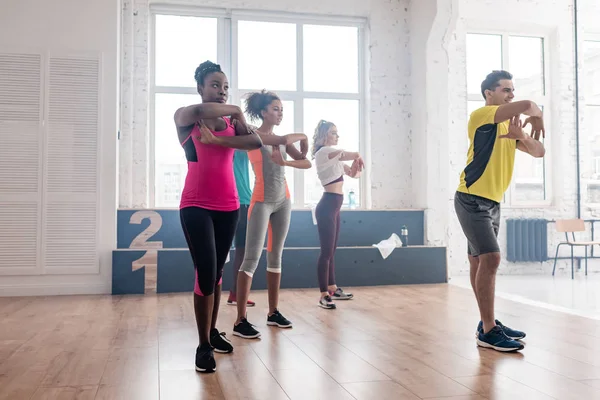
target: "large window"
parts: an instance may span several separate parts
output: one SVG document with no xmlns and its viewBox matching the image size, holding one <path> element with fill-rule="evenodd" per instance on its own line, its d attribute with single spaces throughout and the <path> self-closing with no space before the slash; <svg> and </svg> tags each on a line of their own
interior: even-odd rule
<svg viewBox="0 0 600 400">
<path fill-rule="evenodd" d="M 580 87 L 585 100 L 583 111 L 582 137 L 583 145 L 581 149 L 581 184 L 583 202 L 591 209 L 594 216 L 600 216 L 600 92 L 600 36 L 594 40 L 585 40 L 582 47 L 583 53 L 583 61 Z"/>
<path fill-rule="evenodd" d="M 316 125 L 321 118 L 331 121 L 337 125 L 340 136 L 339 146 L 350 151 L 363 151 L 363 137 L 365 93 L 363 87 L 363 21 L 346 19 L 304 19 L 300 16 L 246 13 L 219 14 L 214 12 L 183 16 L 168 11 L 155 9 L 153 13 L 153 61 L 151 71 L 152 108 L 151 119 L 152 176 L 154 183 L 152 198 L 155 207 L 177 207 L 187 168 L 183 151 L 179 145 L 173 122 L 173 113 L 179 107 L 200 101 L 193 76 L 195 67 L 201 62 L 208 59 L 219 63 L 228 75 L 230 86 L 230 103 L 243 106 L 246 95 L 250 92 L 265 89 L 276 92 L 283 101 L 284 119 L 274 131 L 279 134 L 305 132 L 311 143 Z M 314 167 L 308 170 L 286 169 L 286 176 L 294 206 L 301 209 L 319 201 L 322 191 Z M 348 193 L 352 189 L 359 206 L 363 197 L 363 186 L 360 180 L 347 179 L 343 189 Z M 248 121 L 259 126 L 261 121 Z M 251 172 L 251 184 L 255 178 Z"/>
<path fill-rule="evenodd" d="M 515 90 L 515 98 L 533 100 L 544 110 L 544 118 L 547 131 L 549 124 L 549 97 L 546 90 L 547 78 L 545 56 L 545 38 L 504 34 L 469 33 L 466 39 L 467 79 L 468 102 L 467 106 L 468 114 L 485 104 L 481 91 L 481 83 L 492 70 L 504 69 L 512 73 Z M 513 179 L 504 199 L 504 203 L 509 206 L 530 206 L 545 205 L 550 203 L 550 196 L 548 172 L 546 167 L 548 163 L 548 143 L 545 143 L 547 150 L 546 157 L 539 159 L 534 158 L 525 153 L 517 151 Z M 525 129 L 530 133 L 530 125 Z"/>
</svg>

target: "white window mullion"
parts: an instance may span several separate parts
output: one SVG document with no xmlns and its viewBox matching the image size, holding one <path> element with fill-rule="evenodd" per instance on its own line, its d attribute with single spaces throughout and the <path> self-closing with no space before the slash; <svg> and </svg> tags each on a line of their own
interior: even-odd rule
<svg viewBox="0 0 600 400">
<path fill-rule="evenodd" d="M 502 69 L 510 71 L 509 42 L 509 34 L 502 34 Z M 505 195 L 506 202 L 506 206 L 510 206 L 514 205 L 516 201 L 515 194 L 515 190 L 516 181 L 513 176 Z"/>
<path fill-rule="evenodd" d="M 231 104 L 241 104 L 240 101 L 241 91 L 239 90 L 238 69 L 238 19 L 234 17 L 229 19 L 230 34 L 229 37 L 229 50 L 230 74 L 228 75 L 229 79 L 230 87 Z"/>
<path fill-rule="evenodd" d="M 360 24 L 358 32 L 358 58 L 359 66 L 358 70 L 359 76 L 359 92 L 360 96 L 359 107 L 359 150 L 367 167 L 370 167 L 371 155 L 371 143 L 370 132 L 368 128 L 369 124 L 368 102 L 366 94 L 367 92 L 368 58 L 366 55 L 368 52 L 366 37 L 366 28 L 364 24 Z M 370 174 L 361 174 L 360 181 L 360 208 L 366 209 L 370 209 L 372 205 L 371 193 L 370 189 L 371 185 Z"/>
<path fill-rule="evenodd" d="M 155 98 L 157 90 L 156 89 L 156 63 L 155 59 L 156 55 L 156 14 L 152 12 L 151 16 L 150 49 L 149 78 L 150 82 L 149 89 L 149 142 L 148 166 L 149 182 L 149 208 L 155 208 L 156 204 L 155 198 L 156 196 L 156 161 L 155 150 L 156 146 L 155 131 Z"/>
<path fill-rule="evenodd" d="M 303 48 L 303 24 L 296 24 L 296 58 L 297 64 L 296 69 L 297 73 L 296 80 L 296 90 L 303 93 L 304 89 Z M 305 206 L 304 174 L 311 170 L 304 170 L 295 168 L 293 169 L 294 177 L 294 196 L 293 203 L 296 208 L 304 208 Z M 298 96 L 294 103 L 294 117 L 295 115 L 294 127 L 297 132 L 304 132 L 310 140 L 311 136 L 304 124 L 304 96 Z"/>
<path fill-rule="evenodd" d="M 232 22 L 231 18 L 226 17 L 218 18 L 218 40 L 217 53 L 218 51 L 217 61 L 221 66 L 224 73 L 228 76 L 231 86 L 232 72 L 231 68 L 232 64 L 231 60 L 232 54 Z"/>
</svg>

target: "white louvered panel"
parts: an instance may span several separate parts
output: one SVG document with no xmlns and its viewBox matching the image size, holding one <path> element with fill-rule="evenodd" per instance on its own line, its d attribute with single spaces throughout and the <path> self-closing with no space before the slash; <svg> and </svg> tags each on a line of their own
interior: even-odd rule
<svg viewBox="0 0 600 400">
<path fill-rule="evenodd" d="M 95 203 L 79 203 L 63 201 L 59 202 L 47 201 L 44 231 L 44 250 L 46 273 L 96 273 L 98 269 L 97 242 L 97 209 Z"/>
<path fill-rule="evenodd" d="M 16 194 L 21 193 L 33 194 L 38 193 L 40 170 L 39 172 L 40 156 L 40 127 L 38 122 L 8 122 L 0 120 L 0 195 L 11 192 Z"/>
<path fill-rule="evenodd" d="M 0 201 L 0 275 L 16 275 L 29 273 L 33 270 L 37 269 L 38 249 L 38 201 Z"/>
<path fill-rule="evenodd" d="M 99 59 L 67 57 L 50 57 L 48 75 L 48 120 L 46 189 L 48 193 L 97 193 L 97 173 L 99 117 Z"/>
<path fill-rule="evenodd" d="M 24 54 L 0 53 L 0 121 L 29 121 L 37 123 L 40 121 L 41 108 L 40 106 L 41 70 L 41 56 L 33 54 Z"/>
</svg>

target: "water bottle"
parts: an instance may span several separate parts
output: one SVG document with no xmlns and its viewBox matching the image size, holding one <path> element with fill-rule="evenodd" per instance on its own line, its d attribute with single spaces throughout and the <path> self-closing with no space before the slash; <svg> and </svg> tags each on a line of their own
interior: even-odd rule
<svg viewBox="0 0 600 400">
<path fill-rule="evenodd" d="M 349 192 L 349 207 L 350 209 L 354 209 L 356 206 L 355 192 L 352 188 Z"/>
<path fill-rule="evenodd" d="M 405 224 L 401 228 L 400 238 L 402 242 L 402 247 L 407 247 L 408 241 L 408 230 Z"/>
</svg>

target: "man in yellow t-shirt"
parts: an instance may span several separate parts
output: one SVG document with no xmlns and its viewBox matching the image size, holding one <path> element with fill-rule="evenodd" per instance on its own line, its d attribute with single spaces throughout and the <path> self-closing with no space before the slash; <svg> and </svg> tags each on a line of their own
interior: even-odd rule
<svg viewBox="0 0 600 400">
<path fill-rule="evenodd" d="M 470 143 L 467 155 L 467 164 L 460 177 L 460 182 L 454 199 L 457 216 L 468 241 L 468 255 L 470 266 L 470 279 L 478 304 L 481 318 L 476 333 L 477 345 L 505 352 L 521 350 L 525 347 L 518 340 L 525 338 L 525 333 L 507 327 L 494 318 L 494 293 L 496 272 L 500 263 L 500 251 L 497 238 L 500 221 L 500 203 L 511 181 L 514 165 L 516 149 L 527 153 L 534 157 L 544 157 L 545 149 L 539 138 L 545 134 L 542 112 L 534 102 L 527 100 L 512 102 L 514 95 L 514 88 L 511 74 L 506 71 L 492 71 L 481 84 L 481 92 L 486 102 L 485 106 L 476 110 L 471 114 L 468 125 L 468 134 Z M 524 134 L 523 127 L 531 124 L 531 135 Z M 529 116 L 522 124 L 520 119 L 521 113 Z"/>
</svg>

